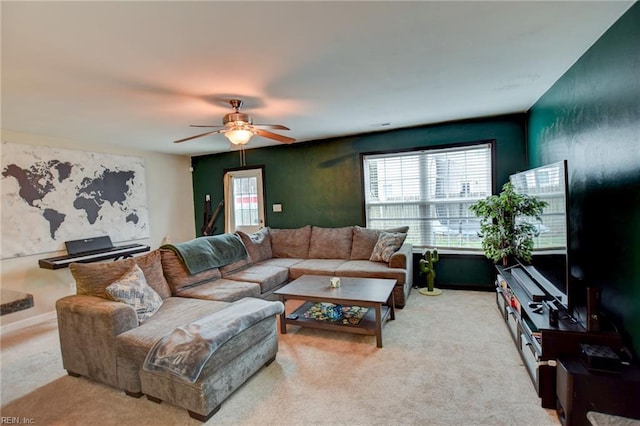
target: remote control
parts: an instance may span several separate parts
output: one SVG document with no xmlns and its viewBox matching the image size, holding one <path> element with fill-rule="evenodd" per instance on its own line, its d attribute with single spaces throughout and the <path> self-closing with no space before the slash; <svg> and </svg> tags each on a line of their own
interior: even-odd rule
<svg viewBox="0 0 640 426">
<path fill-rule="evenodd" d="M 296 314 L 288 314 L 286 318 L 291 320 L 295 320 L 298 319 L 298 315 Z"/>
</svg>

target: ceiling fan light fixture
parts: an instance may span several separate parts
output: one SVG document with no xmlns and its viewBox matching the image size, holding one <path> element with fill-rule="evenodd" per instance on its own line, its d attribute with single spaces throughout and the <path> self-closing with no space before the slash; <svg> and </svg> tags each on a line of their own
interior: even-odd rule
<svg viewBox="0 0 640 426">
<path fill-rule="evenodd" d="M 235 112 L 227 114 L 223 117 L 223 126 L 199 125 L 191 125 L 191 127 L 198 127 L 218 129 L 209 131 L 204 133 L 174 141 L 174 143 L 180 143 L 209 135 L 213 133 L 224 134 L 231 143 L 241 146 L 247 144 L 254 135 L 288 144 L 295 142 L 295 139 L 265 130 L 266 129 L 291 130 L 288 127 L 277 124 L 253 124 L 253 120 L 249 115 L 239 112 L 239 109 L 242 104 L 241 100 L 234 99 L 229 101 Z"/>
<path fill-rule="evenodd" d="M 227 131 L 223 134 L 230 140 L 230 142 L 236 145 L 243 145 L 247 144 L 253 135 L 253 132 L 250 130 L 242 128 L 234 128 Z"/>
</svg>

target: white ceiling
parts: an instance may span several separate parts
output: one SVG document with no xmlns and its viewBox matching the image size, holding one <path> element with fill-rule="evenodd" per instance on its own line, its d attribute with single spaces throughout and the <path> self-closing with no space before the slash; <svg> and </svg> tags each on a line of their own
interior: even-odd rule
<svg viewBox="0 0 640 426">
<path fill-rule="evenodd" d="M 292 130 L 279 133 L 304 141 L 468 118 L 526 111 L 631 5 L 633 1 L 506 2 L 266 2 L 1 2 L 2 70 L 2 129 L 95 143 L 122 145 L 142 150 L 191 155 L 227 151 L 230 143 L 219 133 L 177 145 L 172 141 L 206 131 L 188 127 L 192 124 L 220 125 L 223 114 L 231 111 L 226 99 L 243 98 L 245 111 L 258 123 L 283 124 Z M 247 148 L 278 144 L 270 140 L 254 137 Z"/>
</svg>

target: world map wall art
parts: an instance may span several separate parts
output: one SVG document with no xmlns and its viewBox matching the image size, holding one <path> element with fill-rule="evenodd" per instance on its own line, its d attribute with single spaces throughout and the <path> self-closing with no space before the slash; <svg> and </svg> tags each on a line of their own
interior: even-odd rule
<svg viewBox="0 0 640 426">
<path fill-rule="evenodd" d="M 65 241 L 108 235 L 113 242 L 118 242 L 149 238 L 149 232 L 144 160 L 138 157 L 89 152 L 3 142 L 1 148 L 2 238 L 0 258 L 4 259 L 63 250 Z"/>
</svg>

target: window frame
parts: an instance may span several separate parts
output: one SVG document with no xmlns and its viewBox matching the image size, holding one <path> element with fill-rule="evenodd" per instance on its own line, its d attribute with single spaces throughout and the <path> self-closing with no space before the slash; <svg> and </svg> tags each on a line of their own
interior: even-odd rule
<svg viewBox="0 0 640 426">
<path fill-rule="evenodd" d="M 415 153 L 453 149 L 458 150 L 462 150 L 476 146 L 485 145 L 489 145 L 490 172 L 490 191 L 489 195 L 495 194 L 496 186 L 496 139 L 485 139 L 467 142 L 442 144 L 395 150 L 373 151 L 360 153 L 360 157 L 362 201 L 362 215 L 363 223 L 369 226 L 367 195 L 367 185 L 368 179 L 366 175 L 367 171 L 365 167 L 365 159 L 370 156 L 399 155 L 405 154 L 410 155 Z M 479 246 L 478 248 L 464 247 L 437 247 L 437 245 L 414 245 L 414 251 L 421 251 L 427 248 L 437 248 L 442 253 L 463 254 L 482 255 L 482 250 Z"/>
</svg>

